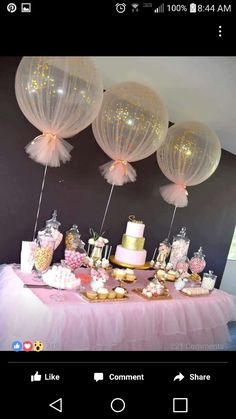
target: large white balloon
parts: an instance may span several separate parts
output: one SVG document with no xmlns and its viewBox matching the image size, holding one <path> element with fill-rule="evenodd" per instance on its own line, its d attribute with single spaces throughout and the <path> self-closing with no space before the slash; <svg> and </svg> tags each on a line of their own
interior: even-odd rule
<svg viewBox="0 0 236 419">
<path fill-rule="evenodd" d="M 98 115 L 92 125 L 94 136 L 99 145 L 103 150 L 113 161 L 108 163 L 101 167 L 102 174 L 109 183 L 116 185 L 122 185 L 127 182 L 136 180 L 136 170 L 128 163 L 143 159 L 155 152 L 162 143 L 166 136 L 168 125 L 168 113 L 160 97 L 151 88 L 135 82 L 124 82 L 113 86 L 105 92 L 103 102 Z"/>
<path fill-rule="evenodd" d="M 175 124 L 169 128 L 165 141 L 157 151 L 157 160 L 160 168 L 166 177 L 174 183 L 161 188 L 161 193 L 164 199 L 169 203 L 179 207 L 187 206 L 188 202 L 186 190 L 186 186 L 193 186 L 201 183 L 210 177 L 216 169 L 219 163 L 221 155 L 221 147 L 219 139 L 213 130 L 203 123 L 189 121 L 189 122 Z"/>
<path fill-rule="evenodd" d="M 102 79 L 92 60 L 88 57 L 23 57 L 17 70 L 15 84 L 16 97 L 20 108 L 23 113 L 30 122 L 43 133 L 30 143 L 26 148 L 27 153 L 37 162 L 54 167 L 60 166 L 61 161 L 64 163 L 70 159 L 70 153 L 72 146 L 62 139 L 68 138 L 73 136 L 88 126 L 96 118 L 102 102 L 103 92 Z"/>
</svg>

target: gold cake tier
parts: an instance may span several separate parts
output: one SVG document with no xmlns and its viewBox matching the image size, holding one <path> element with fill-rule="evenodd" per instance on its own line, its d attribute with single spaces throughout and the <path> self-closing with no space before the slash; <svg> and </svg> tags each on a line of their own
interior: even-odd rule
<svg viewBox="0 0 236 419">
<path fill-rule="evenodd" d="M 139 237 L 139 238 L 131 236 L 124 234 L 122 238 L 122 246 L 127 249 L 136 251 L 143 250 L 145 241 L 145 238 L 143 237 Z"/>
</svg>

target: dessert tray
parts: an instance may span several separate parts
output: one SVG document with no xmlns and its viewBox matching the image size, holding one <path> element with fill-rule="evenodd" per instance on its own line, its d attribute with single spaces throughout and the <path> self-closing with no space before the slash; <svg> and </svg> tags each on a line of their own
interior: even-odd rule
<svg viewBox="0 0 236 419">
<path fill-rule="evenodd" d="M 104 303 L 125 301 L 129 298 L 127 294 L 120 298 L 120 297 L 111 298 L 99 299 L 98 296 L 94 299 L 88 298 L 86 294 L 86 292 L 79 292 L 80 296 L 85 300 L 90 303 Z"/>
<path fill-rule="evenodd" d="M 148 297 L 142 293 L 142 288 L 134 288 L 136 289 L 132 289 L 132 291 L 141 297 L 149 301 L 157 301 L 161 300 L 172 299 L 172 298 L 170 294 L 168 289 L 167 288 L 164 290 L 164 294 L 160 295 L 153 295 L 152 297 Z"/>
<path fill-rule="evenodd" d="M 125 268 L 136 269 L 144 270 L 151 269 L 150 262 L 147 262 L 143 265 L 137 265 L 127 264 L 116 260 L 113 254 L 109 259 L 111 263 L 116 264 L 114 265 L 120 266 Z"/>
</svg>

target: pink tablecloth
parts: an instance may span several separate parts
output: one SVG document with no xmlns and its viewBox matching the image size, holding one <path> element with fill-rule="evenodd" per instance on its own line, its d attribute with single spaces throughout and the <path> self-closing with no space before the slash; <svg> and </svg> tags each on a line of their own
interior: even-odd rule
<svg viewBox="0 0 236 419">
<path fill-rule="evenodd" d="M 65 298 L 65 302 L 54 302 L 50 296 L 57 290 L 47 289 L 35 290 L 23 288 L 23 283 L 35 283 L 30 275 L 25 275 L 8 264 L 2 270 L 0 274 L 0 342 L 2 350 L 11 350 L 11 343 L 15 340 L 41 340 L 44 344 L 46 350 L 216 350 L 227 349 L 227 343 L 229 338 L 227 323 L 236 319 L 236 308 L 232 296 L 220 290 L 215 290 L 210 296 L 193 298 L 183 295 L 176 291 L 172 283 L 168 284 L 173 300 L 147 301 L 131 292 L 133 285 L 129 285 L 130 292 L 128 301 L 118 302 L 90 303 L 83 300 L 77 291 L 63 291 Z M 150 271 L 136 271 L 138 280 L 134 286 L 141 287 L 147 283 L 147 279 L 150 275 Z M 107 285 L 112 288 L 116 283 L 112 278 Z"/>
</svg>

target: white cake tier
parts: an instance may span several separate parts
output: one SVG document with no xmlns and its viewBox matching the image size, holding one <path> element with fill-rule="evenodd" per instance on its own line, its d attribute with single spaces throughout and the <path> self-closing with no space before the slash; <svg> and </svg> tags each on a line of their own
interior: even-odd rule
<svg viewBox="0 0 236 419">
<path fill-rule="evenodd" d="M 139 251 L 126 249 L 120 245 L 118 245 L 116 249 L 115 258 L 117 261 L 136 266 L 141 266 L 145 264 L 147 254 L 146 250 L 141 250 Z"/>
<path fill-rule="evenodd" d="M 141 223 L 132 222 L 128 221 L 126 229 L 126 234 L 130 236 L 137 237 L 143 237 L 145 226 L 145 224 Z"/>
</svg>

